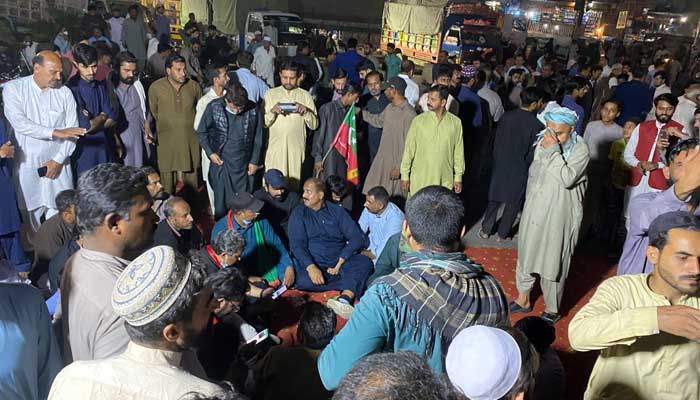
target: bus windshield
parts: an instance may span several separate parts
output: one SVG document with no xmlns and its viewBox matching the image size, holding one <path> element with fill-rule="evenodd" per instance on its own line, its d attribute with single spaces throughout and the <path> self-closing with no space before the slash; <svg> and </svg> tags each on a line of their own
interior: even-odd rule
<svg viewBox="0 0 700 400">
<path fill-rule="evenodd" d="M 303 29 L 302 22 L 299 17 L 281 16 L 264 16 L 264 25 L 276 27 L 279 33 L 303 34 Z"/>
</svg>

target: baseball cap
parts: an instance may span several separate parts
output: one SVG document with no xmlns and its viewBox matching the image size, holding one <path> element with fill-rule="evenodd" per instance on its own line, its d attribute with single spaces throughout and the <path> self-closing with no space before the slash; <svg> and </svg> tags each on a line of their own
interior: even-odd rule
<svg viewBox="0 0 700 400">
<path fill-rule="evenodd" d="M 275 189 L 288 189 L 286 180 L 282 172 L 277 169 L 269 169 L 264 175 L 265 183 L 270 185 Z"/>
<path fill-rule="evenodd" d="M 682 229 L 692 228 L 700 230 L 700 220 L 695 216 L 686 211 L 674 211 L 660 215 L 651 222 L 647 234 L 651 243 L 655 242 L 662 234 L 670 230 L 679 228 Z"/>
<path fill-rule="evenodd" d="M 272 41 L 270 36 L 264 36 L 263 39 L 263 41 L 271 42 Z"/>
<path fill-rule="evenodd" d="M 398 91 L 399 93 L 404 94 L 407 87 L 407 83 L 406 82 L 403 78 L 397 76 L 392 78 L 388 81 L 387 87 L 389 87 L 394 89 Z"/>
<path fill-rule="evenodd" d="M 250 210 L 256 212 L 260 212 L 264 205 L 264 202 L 256 198 L 252 194 L 245 192 L 239 192 L 234 194 L 231 198 L 228 203 L 230 209 L 235 211 L 246 210 Z"/>
</svg>

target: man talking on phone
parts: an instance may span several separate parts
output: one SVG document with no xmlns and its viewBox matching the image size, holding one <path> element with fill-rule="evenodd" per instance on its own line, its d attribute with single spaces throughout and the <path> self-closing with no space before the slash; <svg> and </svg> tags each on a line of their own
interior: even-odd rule
<svg viewBox="0 0 700 400">
<path fill-rule="evenodd" d="M 3 92 L 5 116 L 15 130 L 18 148 L 16 160 L 18 179 L 17 193 L 20 209 L 27 213 L 32 228 L 35 232 L 39 227 L 42 215 L 47 219 L 58 213 L 55 201 L 56 194 L 64 190 L 73 189 L 73 180 L 71 168 L 63 168 L 68 165 L 77 139 L 85 135 L 86 130 L 79 127 L 75 100 L 70 90 L 62 85 L 61 74 L 63 69 L 60 57 L 51 51 L 42 51 L 35 56 L 33 62 L 33 75 L 8 82 L 5 86 Z"/>
</svg>

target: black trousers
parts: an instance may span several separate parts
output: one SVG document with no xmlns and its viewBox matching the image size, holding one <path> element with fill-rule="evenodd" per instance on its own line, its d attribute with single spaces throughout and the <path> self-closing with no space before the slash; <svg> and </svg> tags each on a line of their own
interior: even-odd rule
<svg viewBox="0 0 700 400">
<path fill-rule="evenodd" d="M 505 206 L 497 231 L 500 238 L 505 239 L 509 237 L 513 226 L 513 224 L 521 207 L 522 202 L 520 199 L 515 201 L 503 203 L 495 201 L 489 201 L 486 209 L 482 223 L 482 231 L 487 234 L 490 235 L 494 234 L 494 228 L 497 221 L 498 211 L 501 205 L 505 203 Z"/>
</svg>

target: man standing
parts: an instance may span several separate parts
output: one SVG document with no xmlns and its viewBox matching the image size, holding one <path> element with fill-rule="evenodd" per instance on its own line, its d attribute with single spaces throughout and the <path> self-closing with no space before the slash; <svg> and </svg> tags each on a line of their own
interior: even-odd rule
<svg viewBox="0 0 700 400">
<path fill-rule="evenodd" d="M 84 245 L 70 258 L 65 267 L 61 282 L 62 321 L 65 345 L 64 354 L 65 361 L 98 360 L 117 355 L 126 349 L 129 339 L 122 320 L 110 306 L 110 295 L 118 278 L 128 263 L 127 258 L 148 246 L 152 238 L 156 217 L 151 208 L 152 200 L 146 188 L 146 177 L 135 168 L 111 163 L 99 165 L 83 174 L 79 180 L 77 213 L 78 225 Z"/>
<path fill-rule="evenodd" d="M 440 186 L 430 186 L 416 193 L 407 203 L 403 232 L 411 248 L 411 253 L 404 255 L 399 269 L 376 280 L 364 295 L 347 324 L 326 348 L 319 358 L 319 373 L 324 386 L 333 391 L 343 376 L 362 358 L 373 353 L 411 351 L 426 359 L 435 373 L 444 373 L 444 358 L 450 342 L 464 328 L 474 325 L 498 326 L 508 322 L 507 302 L 502 288 L 494 278 L 466 257 L 461 250 L 460 241 L 465 232 L 463 224 L 464 208 L 458 195 Z"/>
<path fill-rule="evenodd" d="M 310 91 L 316 84 L 321 77 L 322 71 L 318 62 L 315 58 L 311 56 L 311 48 L 309 42 L 303 41 L 297 45 L 297 53 L 291 60 L 301 65 L 304 73 L 304 80 L 301 87 L 305 90 Z"/>
<path fill-rule="evenodd" d="M 668 80 L 667 75 L 664 71 L 659 71 L 655 73 L 654 72 L 652 84 L 655 89 L 653 97 L 655 99 L 660 95 L 666 93 L 671 93 L 671 89 L 667 84 Z M 645 120 L 655 120 L 655 107 L 652 107 L 647 116 Z"/>
<path fill-rule="evenodd" d="M 171 54 L 165 62 L 167 76 L 153 83 L 149 89 L 149 102 L 151 112 L 156 122 L 157 132 L 157 150 L 158 162 L 164 187 L 167 192 L 174 193 L 178 180 L 182 179 L 187 186 L 197 189 L 197 171 L 200 167 L 200 152 L 197 138 L 193 131 L 195 113 L 198 100 L 202 97 L 202 89 L 196 82 L 187 79 L 185 70 L 186 66 L 184 58 L 176 54 Z"/>
<path fill-rule="evenodd" d="M 216 223 L 212 230 L 211 238 L 213 242 L 218 235 L 227 230 L 236 230 L 245 238 L 246 246 L 241 255 L 241 262 L 248 276 L 257 276 L 262 277 L 271 284 L 278 281 L 290 288 L 295 282 L 295 273 L 292 261 L 283 243 L 270 224 L 266 219 L 258 217 L 265 203 L 246 192 L 236 194 L 229 200 L 230 212 Z"/>
<path fill-rule="evenodd" d="M 262 46 L 263 44 L 263 36 L 262 32 L 258 30 L 254 32 L 254 37 L 246 49 L 246 51 L 254 55 L 258 48 Z"/>
<path fill-rule="evenodd" d="M 380 72 L 372 71 L 365 77 L 366 83 L 366 87 L 369 93 L 362 98 L 369 97 L 363 110 L 373 116 L 377 116 L 383 112 L 390 103 L 389 99 L 382 92 L 382 84 Z M 370 125 L 367 128 L 367 138 L 370 155 L 370 164 L 374 161 L 380 145 L 382 134 L 382 128 Z"/>
<path fill-rule="evenodd" d="M 124 47 L 122 43 L 122 29 L 125 18 L 122 15 L 121 10 L 117 7 L 113 7 L 111 10 L 113 16 L 106 21 L 109 26 L 110 36 L 112 42 L 118 45 L 121 51 L 124 51 Z"/>
<path fill-rule="evenodd" d="M 387 43 L 387 54 L 385 58 L 384 62 L 386 66 L 386 80 L 388 81 L 392 78 L 396 76 L 400 73 L 402 61 L 401 57 L 397 53 L 395 50 L 395 43 Z"/>
<path fill-rule="evenodd" d="M 144 87 L 141 82 L 137 79 L 138 73 L 137 59 L 129 52 L 122 52 L 117 55 L 115 63 L 117 70 L 112 80 L 123 114 L 121 123 L 117 123 L 117 132 L 124 147 L 123 164 L 141 168 L 144 162 L 144 148 L 154 142 L 154 138 L 151 132 L 150 121 L 148 121 L 147 106 Z"/>
<path fill-rule="evenodd" d="M 174 51 L 168 43 L 157 43 L 157 52 L 150 56 L 147 62 L 146 70 L 147 74 L 151 80 L 156 80 L 166 76 L 166 61 Z M 184 61 L 184 62 L 186 66 L 186 61 Z"/>
<path fill-rule="evenodd" d="M 36 231 L 39 227 L 42 216 L 49 218 L 58 213 L 55 202 L 56 195 L 64 190 L 73 188 L 73 176 L 68 161 L 75 148 L 75 141 L 85 135 L 86 129 L 78 127 L 78 117 L 75 100 L 69 88 L 61 87 L 62 64 L 59 56 L 52 52 L 42 51 L 35 57 L 32 76 L 16 79 L 5 84 L 3 91 L 5 116 L 14 129 L 18 146 L 23 156 L 16 159 L 17 171 L 17 189 L 19 208 L 27 211 L 32 230 Z"/>
<path fill-rule="evenodd" d="M 440 86 L 449 87 L 452 76 L 452 67 L 446 64 L 441 64 L 437 70 L 437 74 L 433 81 L 432 87 Z M 447 110 L 456 116 L 459 116 L 460 103 L 449 93 L 446 105 Z M 420 97 L 418 104 L 418 112 L 423 113 L 429 111 L 428 100 L 429 93 L 427 92 Z M 474 75 L 477 73 L 473 66 L 468 66 L 474 70 Z M 478 101 L 478 96 L 476 96 Z M 481 115 L 479 111 L 479 116 Z"/>
<path fill-rule="evenodd" d="M 160 42 L 170 44 L 171 40 L 170 35 L 170 20 L 165 14 L 165 9 L 162 4 L 157 6 L 156 10 L 156 14 L 153 21 L 155 26 L 155 31 L 156 37 Z"/>
<path fill-rule="evenodd" d="M 250 194 L 253 190 L 253 178 L 259 168 L 263 143 L 263 120 L 258 108 L 249 100 L 245 89 L 240 86 L 231 86 L 222 99 L 217 99 L 211 102 L 207 107 L 196 131 L 199 142 L 211 162 L 208 178 L 214 192 L 215 218 L 221 218 L 226 212 L 228 203 L 235 193 L 246 192 Z"/>
<path fill-rule="evenodd" d="M 143 18 L 139 14 L 140 7 L 136 3 L 128 8 L 129 17 L 123 21 L 121 41 L 126 49 L 135 56 L 138 62 L 138 66 L 139 70 L 143 71 L 146 65 L 147 55 L 147 33 Z"/>
<path fill-rule="evenodd" d="M 363 119 L 372 127 L 382 128 L 382 134 L 380 144 L 375 159 L 372 163 L 365 181 L 363 192 L 365 194 L 372 188 L 382 185 L 388 192 L 390 197 L 395 201 L 396 197 L 405 199 L 407 193 L 402 189 L 400 179 L 401 175 L 400 168 L 407 135 L 412 122 L 416 115 L 415 109 L 408 102 L 405 97 L 406 83 L 402 78 L 397 76 L 389 80 L 385 94 L 391 103 L 378 115 L 369 113 L 366 109 L 362 111 Z"/>
<path fill-rule="evenodd" d="M 667 182 L 662 170 L 665 165 L 661 158 L 661 153 L 658 148 L 658 142 L 663 132 L 668 140 L 671 136 L 684 137 L 682 125 L 675 121 L 671 120 L 678 102 L 677 98 L 669 93 L 658 96 L 654 101 L 656 112 L 656 119 L 652 121 L 646 121 L 639 124 L 635 129 L 625 149 L 624 156 L 625 162 L 631 166 L 630 172 L 631 176 L 628 199 L 632 199 L 637 195 L 649 192 L 659 192 L 668 188 Z M 629 206 L 625 214 L 629 222 Z"/>
<path fill-rule="evenodd" d="M 296 288 L 305 291 L 322 292 L 330 290 L 341 290 L 340 298 L 328 300 L 328 306 L 343 318 L 348 319 L 352 313 L 354 301 L 362 296 L 366 286 L 366 281 L 372 271 L 372 261 L 360 253 L 365 243 L 365 238 L 358 226 L 344 209 L 325 200 L 325 185 L 318 178 L 310 178 L 304 184 L 303 200 L 304 204 L 293 211 L 289 221 L 289 235 L 291 252 L 299 264 L 296 274 Z"/>
<path fill-rule="evenodd" d="M 401 72 L 397 75 L 401 78 L 406 82 L 407 87 L 405 91 L 405 96 L 407 100 L 412 107 L 416 107 L 418 103 L 420 95 L 420 91 L 417 83 L 413 81 L 412 77 L 413 77 L 415 69 L 415 64 L 410 60 L 404 60 L 401 64 Z"/>
<path fill-rule="evenodd" d="M 213 66 L 208 69 L 207 74 L 208 80 L 212 82 L 212 87 L 198 100 L 196 108 L 196 113 L 194 121 L 194 128 L 196 132 L 207 107 L 211 102 L 224 96 L 225 92 L 225 88 L 229 82 L 229 77 L 226 65 L 222 66 Z M 210 160 L 203 148 L 201 154 L 201 161 L 202 177 L 206 184 L 212 216 L 215 211 L 215 206 L 214 193 L 209 175 L 210 167 Z"/>
<path fill-rule="evenodd" d="M 620 116 L 616 119 L 616 123 L 621 126 L 631 117 L 636 117 L 643 120 L 651 108 L 652 102 L 656 103 L 656 99 L 652 98 L 654 91 L 646 84 L 642 82 L 645 72 L 644 68 L 636 68 L 632 70 L 632 77 L 630 81 L 621 84 L 617 86 L 613 94 L 613 98 L 619 101 L 622 105 Z"/>
<path fill-rule="evenodd" d="M 673 119 L 682 125 L 685 133 L 693 137 L 698 137 L 698 133 L 694 126 L 694 118 L 695 110 L 697 109 L 700 95 L 700 83 L 690 83 L 686 88 L 683 96 L 678 97 L 678 104 L 673 115 Z"/>
<path fill-rule="evenodd" d="M 273 88 L 266 93 L 264 101 L 265 107 L 265 127 L 269 129 L 269 141 L 267 147 L 265 162 L 266 169 L 278 169 L 289 179 L 291 187 L 298 187 L 301 177 L 301 168 L 305 158 L 307 129 L 315 130 L 318 126 L 318 119 L 313 99 L 308 92 L 298 87 L 298 83 L 300 72 L 299 67 L 296 63 L 286 62 L 280 68 L 281 87 Z M 292 109 L 287 107 L 283 110 L 282 104 L 296 108 Z"/>
<path fill-rule="evenodd" d="M 507 112 L 501 117 L 495 136 L 493 151 L 493 166 L 488 197 L 488 204 L 483 219 L 481 229 L 478 234 L 481 238 L 486 239 L 497 232 L 499 236 L 495 239 L 500 242 L 510 237 L 514 222 L 522 206 L 527 185 L 529 167 L 533 159 L 537 134 L 541 132 L 544 126 L 537 118 L 537 112 L 541 109 L 545 92 L 537 87 L 526 88 L 521 94 L 521 108 Z M 496 223 L 499 209 L 501 204 L 505 204 L 501 219 L 496 230 Z"/>
<path fill-rule="evenodd" d="M 184 199 L 174 196 L 170 196 L 164 203 L 164 209 L 165 219 L 159 222 L 153 236 L 153 241 L 155 246 L 164 245 L 172 248 L 182 255 L 187 255 L 190 250 L 198 250 L 202 248 L 204 241 L 201 233 L 198 228 L 194 225 L 194 220 L 191 214 L 191 209 L 188 203 Z"/>
<path fill-rule="evenodd" d="M 460 119 L 446 110 L 446 106 L 449 93 L 447 88 L 442 86 L 433 86 L 428 93 L 428 111 L 418 116 L 413 120 L 406 139 L 405 148 L 401 164 L 401 182 L 403 190 L 408 193 L 409 197 L 424 187 L 432 185 L 440 185 L 453 190 L 457 193 L 462 193 L 462 177 L 465 171 L 465 165 L 462 126 Z"/>
<path fill-rule="evenodd" d="M 346 177 L 347 173 L 347 162 L 337 149 L 333 147 L 335 137 L 350 107 L 357 102 L 360 94 L 360 87 L 353 82 L 349 82 L 342 97 L 338 100 L 322 105 L 319 111 L 319 126 L 314 135 L 313 141 L 312 156 L 314 159 L 314 168 L 315 176 L 320 177 L 323 181 L 329 176 L 334 175 L 342 177 Z"/>
<path fill-rule="evenodd" d="M 496 92 L 491 89 L 491 76 L 486 71 L 484 67 L 477 72 L 477 89 L 478 87 L 477 95 L 489 104 L 489 112 L 494 122 L 498 122 L 504 113 L 504 107 L 501 99 Z"/>
<path fill-rule="evenodd" d="M 237 63 L 238 69 L 234 71 L 229 72 L 229 77 L 235 77 L 231 79 L 235 82 L 237 80 L 239 84 L 245 88 L 248 95 L 249 100 L 256 104 L 260 104 L 270 88 L 266 83 L 250 71 L 251 66 L 253 62 L 253 54 L 246 51 L 240 51 L 237 57 Z"/>
<path fill-rule="evenodd" d="M 296 207 L 301 204 L 301 199 L 298 193 L 289 190 L 288 184 L 284 176 L 279 170 L 273 169 L 269 169 L 264 176 L 265 185 L 263 189 L 256 190 L 253 194 L 256 198 L 263 201 L 265 205 L 261 211 L 261 215 L 269 221 L 278 235 L 287 246 L 288 244 L 288 221 L 292 211 Z"/>
<path fill-rule="evenodd" d="M 360 229 L 369 237 L 368 256 L 375 262 L 381 254 L 389 238 L 395 234 L 400 232 L 404 219 L 404 214 L 396 205 L 390 202 L 389 194 L 384 187 L 379 186 L 373 188 L 368 191 L 363 211 L 358 222 Z"/>
<path fill-rule="evenodd" d="M 204 285 L 206 273 L 201 262 L 194 257 L 190 260 L 178 255 L 171 249 L 165 246 L 158 246 L 147 251 L 124 268 L 124 273 L 112 280 L 112 288 L 99 295 L 107 299 L 105 307 L 115 318 L 114 323 L 124 331 L 125 341 L 112 359 L 75 362 L 60 372 L 51 389 L 49 400 L 69 400 L 86 397 L 112 399 L 118 398 L 178 400 L 193 392 L 216 397 L 224 395 L 222 389 L 217 385 L 192 375 L 183 369 L 182 364 L 186 363 L 188 355 L 206 338 L 206 327 L 212 316 L 212 306 L 217 300 L 212 298 L 212 289 Z"/>
<path fill-rule="evenodd" d="M 274 76 L 276 52 L 274 47 L 272 47 L 271 39 L 268 35 L 263 38 L 263 45 L 256 50 L 254 54 L 254 59 L 252 67 L 258 77 L 262 79 L 271 87 L 275 87 Z"/>
<path fill-rule="evenodd" d="M 670 179 L 674 185 L 662 192 L 645 193 L 631 199 L 629 206 L 630 211 L 627 236 L 623 247 L 623 251 L 618 266 L 617 275 L 647 273 L 651 272 L 651 266 L 647 261 L 645 252 L 649 242 L 648 232 L 650 223 L 658 216 L 667 212 L 676 211 L 690 211 L 696 214 L 700 213 L 697 207 L 700 185 L 700 174 L 693 171 L 700 171 L 700 151 L 697 139 L 689 139 L 680 142 L 666 151 L 666 161 L 669 165 L 663 169 L 664 176 Z"/>
<path fill-rule="evenodd" d="M 79 44 L 74 47 L 73 56 L 79 72 L 69 80 L 67 85 L 71 90 L 76 101 L 79 125 L 86 130 L 86 135 L 77 141 L 76 148 L 71 157 L 71 162 L 75 181 L 84 172 L 97 165 L 113 161 L 116 156 L 115 141 L 108 129 L 113 126 L 117 117 L 110 102 L 104 82 L 94 80 L 97 60 L 97 52 L 94 47 L 83 44 Z"/>
<path fill-rule="evenodd" d="M 192 39 L 189 45 L 181 49 L 180 53 L 186 61 L 186 69 L 188 77 L 202 84 L 204 83 L 204 75 L 200 63 L 200 56 L 202 48 L 202 44 L 199 39 Z"/>
<path fill-rule="evenodd" d="M 658 216 L 648 228 L 649 245 L 646 249 L 646 257 L 655 267 L 652 273 L 612 277 L 603 282 L 590 300 L 576 315 L 569 326 L 569 337 L 573 348 L 578 351 L 601 351 L 590 377 L 584 399 L 643 399 L 664 397 L 682 399 L 698 398 L 700 394 L 700 376 L 697 369 L 700 335 L 700 269 L 697 261 L 700 256 L 700 223 L 696 217 L 684 211 L 675 211 Z"/>
<path fill-rule="evenodd" d="M 348 72 L 349 81 L 358 84 L 362 83 L 358 72 L 355 67 L 361 62 L 365 60 L 365 58 L 357 52 L 358 43 L 356 38 L 350 38 L 347 42 L 347 51 L 343 53 L 338 54 L 329 68 L 329 75 L 333 76 L 338 68 L 342 68 Z"/>
</svg>

